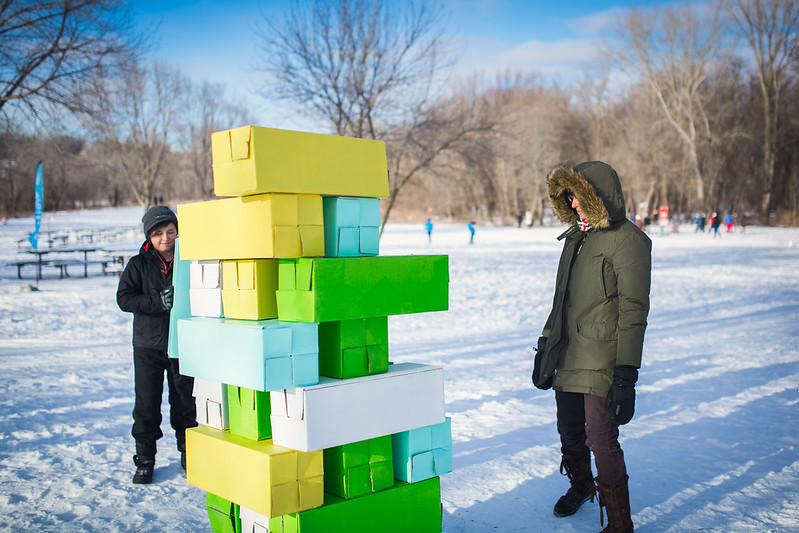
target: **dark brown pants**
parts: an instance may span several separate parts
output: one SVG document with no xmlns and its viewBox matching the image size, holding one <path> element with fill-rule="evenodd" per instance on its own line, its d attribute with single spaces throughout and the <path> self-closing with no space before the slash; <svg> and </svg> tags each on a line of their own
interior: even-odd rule
<svg viewBox="0 0 799 533">
<path fill-rule="evenodd" d="M 623 452 L 618 441 L 619 431 L 617 426 L 609 421 L 609 413 L 605 405 L 605 398 L 586 394 L 556 391 L 557 417 L 557 425 L 561 440 L 562 453 L 581 457 L 589 452 L 593 453 L 597 471 L 597 480 L 604 485 L 611 486 L 627 476 Z"/>
</svg>

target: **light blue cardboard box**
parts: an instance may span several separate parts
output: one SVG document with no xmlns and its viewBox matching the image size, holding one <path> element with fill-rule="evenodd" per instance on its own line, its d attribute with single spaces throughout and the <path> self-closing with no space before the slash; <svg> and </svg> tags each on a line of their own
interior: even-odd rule
<svg viewBox="0 0 799 533">
<path fill-rule="evenodd" d="M 187 260 L 181 260 L 179 252 L 179 238 L 175 242 L 172 283 L 174 288 L 173 306 L 170 312 L 170 316 L 168 340 L 167 353 L 170 358 L 179 358 L 179 340 L 177 332 L 177 320 L 190 317 L 190 268 L 191 262 Z"/>
<path fill-rule="evenodd" d="M 256 321 L 201 317 L 191 317 L 178 320 L 178 340 L 180 344 L 180 369 L 182 374 L 202 378 L 259 391 L 269 391 L 318 384 L 318 338 L 317 323 L 283 322 L 276 319 Z"/>
<path fill-rule="evenodd" d="M 378 255 L 379 241 L 380 211 L 379 200 L 375 198 L 333 197 L 325 197 L 323 201 L 325 248 L 326 257 L 353 257 Z"/>
<path fill-rule="evenodd" d="M 410 430 L 392 435 L 392 443 L 395 478 L 407 482 L 413 483 L 444 474 L 452 471 L 452 451 L 451 418 L 447 417 L 443 423 Z"/>
</svg>

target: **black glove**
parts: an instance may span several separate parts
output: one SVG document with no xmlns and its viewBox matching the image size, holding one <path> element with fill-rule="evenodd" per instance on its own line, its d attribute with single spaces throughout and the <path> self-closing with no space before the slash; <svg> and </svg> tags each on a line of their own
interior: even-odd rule
<svg viewBox="0 0 799 533">
<path fill-rule="evenodd" d="M 617 425 L 622 425 L 626 424 L 633 418 L 635 399 L 635 384 L 638 378 L 638 369 L 632 366 L 617 366 L 614 370 L 614 380 L 608 393 L 606 400 L 606 406 L 609 411 L 610 421 Z"/>
<path fill-rule="evenodd" d="M 169 310 L 173 307 L 174 297 L 174 286 L 170 286 L 164 290 L 160 292 L 160 298 L 165 310 Z"/>
</svg>

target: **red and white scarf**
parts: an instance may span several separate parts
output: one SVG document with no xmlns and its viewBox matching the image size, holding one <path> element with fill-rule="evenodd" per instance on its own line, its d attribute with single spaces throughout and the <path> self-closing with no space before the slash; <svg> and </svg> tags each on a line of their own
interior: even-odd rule
<svg viewBox="0 0 799 533">
<path fill-rule="evenodd" d="M 580 219 L 579 221 L 578 219 L 578 228 L 583 232 L 588 232 L 592 227 L 588 221 Z"/>
</svg>

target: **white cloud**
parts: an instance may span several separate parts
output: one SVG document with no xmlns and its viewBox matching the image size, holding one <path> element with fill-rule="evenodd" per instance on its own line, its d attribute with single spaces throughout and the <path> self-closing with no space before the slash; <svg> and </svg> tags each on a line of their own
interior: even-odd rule
<svg viewBox="0 0 799 533">
<path fill-rule="evenodd" d="M 459 75 L 467 75 L 473 73 L 491 74 L 501 72 L 532 72 L 560 81 L 568 82 L 570 78 L 578 74 L 583 66 L 597 59 L 599 54 L 599 48 L 596 40 L 575 38 L 549 42 L 538 40 L 530 40 L 518 45 L 496 42 L 491 43 L 485 42 L 470 46 L 456 66 L 456 70 Z"/>
<path fill-rule="evenodd" d="M 615 7 L 605 10 L 589 14 L 585 16 L 567 20 L 565 22 L 566 26 L 572 31 L 581 35 L 588 35 L 597 36 L 603 34 L 618 24 L 626 15 L 629 9 L 621 7 Z"/>
</svg>

